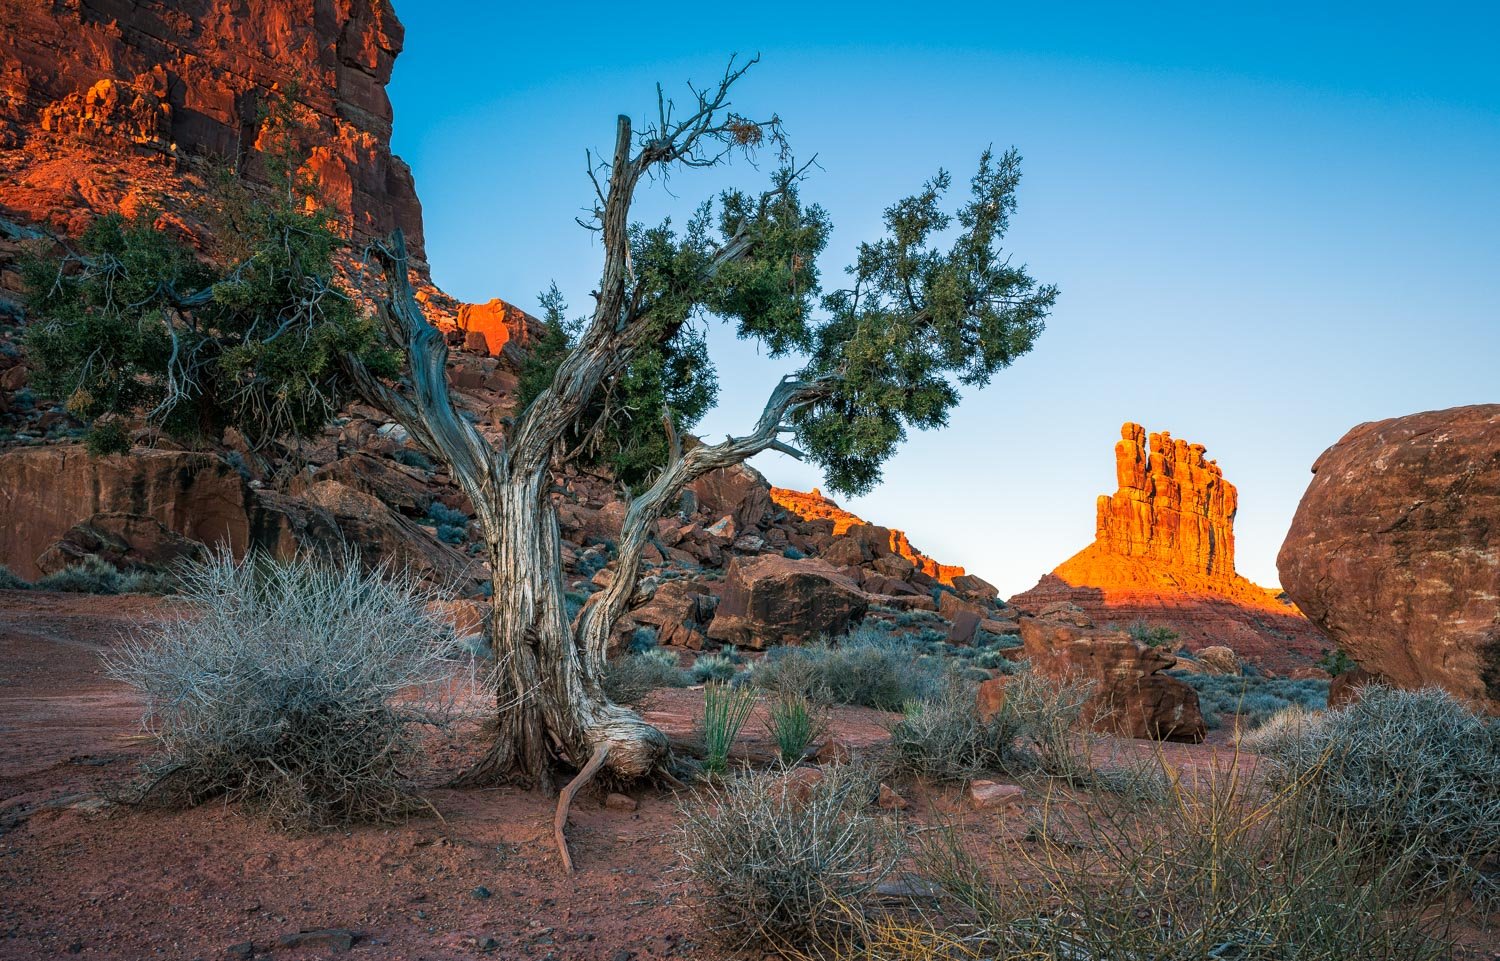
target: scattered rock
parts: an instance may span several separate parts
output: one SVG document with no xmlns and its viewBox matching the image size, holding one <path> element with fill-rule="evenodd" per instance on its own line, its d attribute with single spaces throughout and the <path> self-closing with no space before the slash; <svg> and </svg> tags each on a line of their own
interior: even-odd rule
<svg viewBox="0 0 1500 961">
<path fill-rule="evenodd" d="M 1094 728 L 1127 737 L 1200 742 L 1207 731 L 1195 689 L 1184 682 L 1163 673 L 1177 664 L 1175 656 L 1133 640 L 1126 632 L 1079 627 L 1067 611 L 1053 618 L 1023 618 L 1020 623 L 1024 649 L 1034 668 L 1055 679 L 1091 679 L 1096 686 L 1087 706 Z"/>
<path fill-rule="evenodd" d="M 977 810 L 994 810 L 1014 807 L 1018 808 L 1025 795 L 1024 791 L 1019 785 L 1001 784 L 986 780 L 972 781 L 969 787 L 968 797 L 970 805 Z"/>
<path fill-rule="evenodd" d="M 1006 699 L 1006 690 L 1009 679 L 1006 675 L 992 678 L 980 683 L 977 688 L 976 701 L 976 712 L 981 719 L 987 721 L 991 719 L 1003 709 Z"/>
<path fill-rule="evenodd" d="M 908 801 L 888 785 L 882 782 L 879 787 L 876 805 L 882 809 L 893 810 L 905 810 L 909 805 Z"/>
<path fill-rule="evenodd" d="M 277 939 L 276 949 L 319 949 L 331 954 L 345 953 L 351 951 L 358 936 L 353 931 L 335 928 L 313 930 L 283 935 Z"/>
</svg>

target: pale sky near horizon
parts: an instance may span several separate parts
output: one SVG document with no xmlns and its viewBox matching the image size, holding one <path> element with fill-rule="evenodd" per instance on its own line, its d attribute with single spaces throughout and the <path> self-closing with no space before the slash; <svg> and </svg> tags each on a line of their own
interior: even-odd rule
<svg viewBox="0 0 1500 961">
<path fill-rule="evenodd" d="M 716 79 L 731 52 L 762 54 L 734 99 L 748 114 L 779 113 L 800 157 L 820 158 L 803 196 L 828 208 L 835 227 L 823 264 L 825 288 L 837 286 L 858 242 L 878 236 L 881 211 L 945 166 L 961 189 L 985 146 L 1017 146 L 1024 158 L 1018 208 L 1006 246 L 1038 279 L 1061 287 L 1057 305 L 1033 352 L 965 399 L 946 430 L 912 435 L 873 494 L 839 503 L 874 522 L 904 529 L 919 550 L 989 578 L 1007 595 L 1024 589 L 1092 539 L 1095 496 L 1114 490 L 1112 447 L 1126 419 L 1205 445 L 1240 491 L 1237 568 L 1260 584 L 1276 584 L 1275 557 L 1318 454 L 1359 422 L 1456 405 L 1500 402 L 1500 13 L 1478 6 L 1361 4 L 1312 14 L 1292 3 L 1229 11 L 1202 4 L 976 4 L 720 7 L 663 2 L 645 7 L 395 2 L 408 32 L 390 89 L 395 111 L 394 147 L 415 173 L 434 281 L 464 301 L 501 297 L 535 312 L 538 293 L 555 279 L 577 313 L 598 281 L 599 249 L 573 219 L 590 200 L 583 149 L 609 147 L 616 113 L 648 116 L 659 80 L 669 93 Z M 709 338 L 721 379 L 720 405 L 697 430 L 711 438 L 748 429 L 788 361 L 772 362 L 722 330 Z M 722 187 L 759 185 L 765 172 L 743 165 L 681 175 L 640 197 L 640 218 L 681 215 Z M 816 469 L 773 453 L 752 462 L 775 484 L 806 489 L 822 483 Z"/>
</svg>

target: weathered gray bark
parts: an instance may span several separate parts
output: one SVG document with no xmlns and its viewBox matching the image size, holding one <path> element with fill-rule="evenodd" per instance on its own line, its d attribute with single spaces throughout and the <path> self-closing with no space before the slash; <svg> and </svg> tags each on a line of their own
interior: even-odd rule
<svg viewBox="0 0 1500 961">
<path fill-rule="evenodd" d="M 787 414 L 821 396 L 828 385 L 787 380 L 778 385 L 752 433 L 682 452 L 673 433 L 673 457 L 652 486 L 629 505 L 618 547 L 617 571 L 608 587 L 590 598 L 573 623 L 567 621 L 558 516 L 550 497 L 551 473 L 567 432 L 577 424 L 600 387 L 627 366 L 651 326 L 627 310 L 628 216 L 633 190 L 651 165 L 694 161 L 697 141 L 723 130 L 713 122 L 734 72 L 714 96 L 701 99 L 699 112 L 680 124 L 667 124 L 633 156 L 630 120 L 620 116 L 607 191 L 600 188 L 597 215 L 606 258 L 594 317 L 548 387 L 522 413 L 502 446 L 492 446 L 453 408 L 445 376 L 447 343 L 420 311 L 410 286 L 405 242 L 398 231 L 375 255 L 384 268 L 388 293 L 385 316 L 393 340 L 408 351 L 410 390 L 381 382 L 351 357 L 345 360 L 364 400 L 394 417 L 424 449 L 445 462 L 473 504 L 486 541 L 493 577 L 492 645 L 496 660 L 497 731 L 492 749 L 462 781 L 512 780 L 549 787 L 555 760 L 577 770 L 602 753 L 604 768 L 620 779 L 638 779 L 662 770 L 670 754 L 666 738 L 632 710 L 611 702 L 600 687 L 612 627 L 629 608 L 648 599 L 655 585 L 641 585 L 642 555 L 657 520 L 688 483 L 712 470 L 733 465 L 767 448 L 790 450 L 778 441 Z M 735 236 L 722 249 L 714 267 L 747 253 L 747 239 Z"/>
</svg>

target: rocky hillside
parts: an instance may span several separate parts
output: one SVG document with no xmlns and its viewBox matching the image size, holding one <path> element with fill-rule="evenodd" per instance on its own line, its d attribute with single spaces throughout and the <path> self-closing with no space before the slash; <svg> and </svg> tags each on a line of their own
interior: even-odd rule
<svg viewBox="0 0 1500 961">
<path fill-rule="evenodd" d="M 1332 644 L 1290 604 L 1235 572 L 1233 526 L 1239 495 L 1217 464 L 1205 458 L 1205 448 L 1162 432 L 1149 434 L 1139 424 L 1125 423 L 1115 450 L 1118 491 L 1097 498 L 1095 541 L 1042 578 L 1035 587 L 1009 599 L 1020 610 L 1038 610 L 1057 603 L 1074 603 L 1099 624 L 1128 625 L 1141 621 L 1175 631 L 1190 650 L 1222 645 L 1257 663 L 1280 670 L 1306 667 Z"/>
<path fill-rule="evenodd" d="M 149 2 L 9 4 L 1 8 L 0 172 L 8 186 L 0 201 L 0 448 L 0 514 L 25 521 L 0 528 L 0 563 L 32 579 L 95 556 L 127 569 L 158 568 L 221 543 L 237 553 L 256 547 L 281 554 L 356 546 L 367 561 L 407 568 L 463 597 L 482 598 L 488 575 L 470 506 L 440 466 L 432 464 L 378 411 L 355 405 L 313 441 L 252 452 L 232 431 L 218 450 L 186 451 L 144 429 L 130 455 L 92 458 L 76 442 L 79 425 L 51 398 L 37 397 L 27 386 L 16 258 L 25 244 L 63 241 L 106 212 L 158 211 L 158 223 L 185 232 L 205 251 L 213 246 L 214 179 L 229 171 L 252 186 L 266 182 L 267 104 L 289 97 L 311 148 L 305 170 L 342 221 L 353 250 L 399 226 L 414 249 L 425 309 L 450 336 L 449 378 L 458 407 L 485 435 L 498 436 L 516 405 L 518 367 L 538 330 L 534 319 L 503 301 L 459 305 L 426 282 L 420 206 L 408 168 L 390 152 L 391 108 L 385 89 L 403 30 L 386 0 L 255 0 L 239 5 Z M 662 521 L 649 559 L 655 595 L 621 627 L 622 638 L 641 624 L 686 647 L 722 642 L 751 647 L 839 632 L 866 617 L 918 612 L 924 629 L 958 641 L 1014 629 L 998 606 L 994 587 L 914 551 L 903 533 L 865 523 L 820 496 L 773 490 L 760 475 L 744 467 L 700 479 L 675 513 Z M 565 566 L 577 600 L 608 580 L 624 506 L 611 479 L 567 470 L 553 487 L 566 539 Z M 346 281 L 362 283 L 351 256 Z"/>
</svg>

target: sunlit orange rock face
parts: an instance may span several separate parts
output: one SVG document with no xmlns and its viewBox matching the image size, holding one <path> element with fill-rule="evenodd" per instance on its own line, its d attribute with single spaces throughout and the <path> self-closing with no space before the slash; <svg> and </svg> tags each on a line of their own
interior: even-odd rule
<svg viewBox="0 0 1500 961">
<path fill-rule="evenodd" d="M 1125 423 L 1115 450 L 1118 491 L 1097 498 L 1095 541 L 1042 578 L 1035 587 L 1009 600 L 1021 610 L 1036 610 L 1064 600 L 1079 605 L 1100 625 L 1126 625 L 1138 621 L 1175 630 L 1189 649 L 1225 644 L 1246 659 L 1280 671 L 1304 667 L 1332 644 L 1291 605 L 1235 572 L 1233 524 L 1239 495 L 1217 464 L 1205 458 L 1205 447 L 1174 438 L 1166 432 L 1148 434 L 1139 424 Z"/>
<path fill-rule="evenodd" d="M 521 348 L 527 346 L 540 331 L 540 321 L 518 308 L 497 297 L 485 303 L 460 305 L 457 321 L 458 328 L 464 332 L 470 349 L 487 351 L 491 356 L 498 356 L 509 343 Z M 483 338 L 483 344 L 476 338 L 476 334 Z"/>
<path fill-rule="evenodd" d="M 305 160 L 302 173 L 317 184 L 320 201 L 332 210 L 355 249 L 400 227 L 407 237 L 424 302 L 438 319 L 451 321 L 452 303 L 426 281 L 421 212 L 410 169 L 390 151 L 392 108 L 385 89 L 405 34 L 388 0 L 136 0 L 0 3 L 0 206 L 0 219 L 74 237 L 100 214 L 154 209 L 205 248 L 215 240 L 202 212 L 214 199 L 217 170 L 234 170 L 249 183 L 267 183 L 268 105 L 281 96 L 289 99 Z M 351 255 L 349 276 L 357 288 L 372 289 L 369 274 L 358 276 Z M 8 252 L 0 249 L 0 287 L 6 283 Z"/>
<path fill-rule="evenodd" d="M 833 501 L 824 496 L 816 487 L 810 493 L 772 486 L 770 495 L 775 504 L 804 520 L 832 520 L 834 536 L 842 536 L 854 526 L 870 526 L 869 522 L 841 508 Z M 962 566 L 940 564 L 913 548 L 906 534 L 900 530 L 889 529 L 889 545 L 891 550 L 940 583 L 951 586 L 954 578 L 966 574 Z"/>
</svg>

